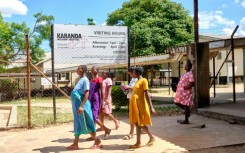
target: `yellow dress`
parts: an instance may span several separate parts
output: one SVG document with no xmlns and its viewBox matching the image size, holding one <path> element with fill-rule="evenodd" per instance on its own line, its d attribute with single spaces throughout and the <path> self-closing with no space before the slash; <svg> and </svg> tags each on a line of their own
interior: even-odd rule
<svg viewBox="0 0 245 153">
<path fill-rule="evenodd" d="M 151 117 L 150 116 L 150 112 L 146 97 L 145 96 L 145 90 L 148 90 L 148 81 L 144 78 L 142 78 L 138 80 L 133 88 L 133 91 L 130 98 L 129 109 L 129 116 L 130 124 L 137 124 L 140 126 L 148 125 L 152 125 Z"/>
</svg>

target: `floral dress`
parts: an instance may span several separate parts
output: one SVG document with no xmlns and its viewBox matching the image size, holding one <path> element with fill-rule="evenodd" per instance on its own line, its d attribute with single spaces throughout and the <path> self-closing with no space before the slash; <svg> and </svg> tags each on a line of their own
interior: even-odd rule
<svg viewBox="0 0 245 153">
<path fill-rule="evenodd" d="M 192 71 L 189 71 L 182 75 L 182 77 L 181 77 L 177 87 L 176 95 L 174 99 L 175 104 L 176 103 L 179 103 L 186 106 L 190 106 L 193 105 L 192 94 L 192 88 L 191 88 L 184 90 L 184 86 L 190 85 L 189 84 L 194 82 L 194 79 Z"/>
</svg>

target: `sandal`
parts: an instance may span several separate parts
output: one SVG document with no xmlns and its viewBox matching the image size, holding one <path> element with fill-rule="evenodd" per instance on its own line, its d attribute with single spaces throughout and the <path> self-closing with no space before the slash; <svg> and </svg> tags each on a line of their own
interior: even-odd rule
<svg viewBox="0 0 245 153">
<path fill-rule="evenodd" d="M 129 146 L 129 149 L 134 149 L 141 148 L 141 145 L 135 145 L 137 144 Z"/>
<path fill-rule="evenodd" d="M 111 132 L 111 129 L 110 129 L 105 133 L 104 138 L 105 141 L 109 136 Z"/>
<path fill-rule="evenodd" d="M 101 144 L 95 145 L 95 144 L 92 146 L 88 148 L 91 149 L 99 149 L 103 148 L 103 145 Z"/>
<path fill-rule="evenodd" d="M 154 139 L 150 139 L 148 143 L 144 146 L 149 147 L 150 147 L 154 145 L 155 141 L 156 141 L 155 138 Z"/>
<path fill-rule="evenodd" d="M 86 137 L 85 141 L 91 141 L 95 140 L 91 137 L 87 138 Z"/>
<path fill-rule="evenodd" d="M 129 135 L 125 135 L 123 138 L 123 140 L 128 140 L 133 139 L 134 135 L 133 137 L 133 134 L 127 134 Z"/>
<path fill-rule="evenodd" d="M 141 134 L 148 134 L 143 130 L 141 130 Z"/>
<path fill-rule="evenodd" d="M 181 120 L 177 120 L 178 123 L 183 124 L 190 124 L 189 121 Z"/>
</svg>

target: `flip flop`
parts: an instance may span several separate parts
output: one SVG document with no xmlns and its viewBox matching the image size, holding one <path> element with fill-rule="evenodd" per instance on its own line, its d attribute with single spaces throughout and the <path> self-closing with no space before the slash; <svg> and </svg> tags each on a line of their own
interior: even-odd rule
<svg viewBox="0 0 245 153">
<path fill-rule="evenodd" d="M 129 146 L 129 149 L 134 149 L 141 148 L 141 145 L 133 145 Z"/>
<path fill-rule="evenodd" d="M 148 134 L 143 130 L 141 130 L 141 134 Z"/>
<path fill-rule="evenodd" d="M 95 140 L 91 137 L 87 138 L 86 137 L 85 141 L 91 141 Z"/>
<path fill-rule="evenodd" d="M 183 124 L 190 124 L 189 121 L 181 120 L 177 120 L 178 123 Z"/>
<path fill-rule="evenodd" d="M 94 149 L 99 149 L 103 148 L 103 145 L 101 144 L 95 145 L 95 144 L 92 146 L 88 148 L 93 150 Z"/>
<path fill-rule="evenodd" d="M 144 146 L 149 147 L 153 146 L 156 140 L 154 139 L 150 139 L 148 143 Z"/>
<path fill-rule="evenodd" d="M 79 150 L 81 148 L 73 146 L 72 145 L 65 148 L 68 150 Z"/>
<path fill-rule="evenodd" d="M 129 135 L 125 135 L 123 138 L 123 140 L 129 140 L 133 138 L 133 135 L 131 134 L 127 134 Z"/>
<path fill-rule="evenodd" d="M 111 132 L 111 129 L 109 129 L 109 131 L 105 133 L 104 137 L 104 141 L 105 139 L 106 141 L 109 136 Z"/>
</svg>

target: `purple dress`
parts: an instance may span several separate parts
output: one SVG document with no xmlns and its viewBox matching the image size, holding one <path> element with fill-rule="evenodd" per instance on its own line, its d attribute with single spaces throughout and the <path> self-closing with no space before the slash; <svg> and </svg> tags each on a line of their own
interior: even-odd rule
<svg viewBox="0 0 245 153">
<path fill-rule="evenodd" d="M 100 80 L 101 79 L 102 82 L 102 79 L 99 77 L 100 79 L 95 79 L 90 82 L 90 85 L 89 98 L 88 98 L 91 103 L 93 117 L 94 121 L 100 120 L 99 119 L 99 114 L 101 107 L 101 103 L 100 88 L 100 83 L 99 85 Z"/>
</svg>

